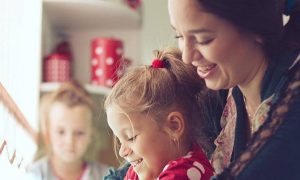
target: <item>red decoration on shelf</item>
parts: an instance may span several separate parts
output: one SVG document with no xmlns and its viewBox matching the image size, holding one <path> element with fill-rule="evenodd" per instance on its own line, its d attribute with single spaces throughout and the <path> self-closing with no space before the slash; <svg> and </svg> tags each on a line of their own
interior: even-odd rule
<svg viewBox="0 0 300 180">
<path fill-rule="evenodd" d="M 68 56 L 63 54 L 54 53 L 45 57 L 44 62 L 44 81 L 47 82 L 65 82 L 70 80 L 71 76 L 71 62 Z"/>
<path fill-rule="evenodd" d="M 54 51 L 56 53 L 65 55 L 70 60 L 72 60 L 72 55 L 69 43 L 68 41 L 63 41 L 59 43 L 56 47 Z"/>
<path fill-rule="evenodd" d="M 45 57 L 44 59 L 43 66 L 43 81 L 46 82 L 62 82 L 69 81 L 71 78 L 71 64 L 72 56 L 69 43 L 66 41 L 62 41 L 55 47 L 53 52 Z"/>
<path fill-rule="evenodd" d="M 96 38 L 92 41 L 91 46 L 91 83 L 95 85 L 98 85 L 108 87 L 112 87 L 119 79 L 122 75 L 123 75 L 124 71 L 121 65 L 122 65 L 123 59 L 123 44 L 121 40 L 110 38 Z"/>
<path fill-rule="evenodd" d="M 137 9 L 141 4 L 141 0 L 126 0 L 126 1 L 130 8 L 131 7 L 133 9 Z"/>
</svg>

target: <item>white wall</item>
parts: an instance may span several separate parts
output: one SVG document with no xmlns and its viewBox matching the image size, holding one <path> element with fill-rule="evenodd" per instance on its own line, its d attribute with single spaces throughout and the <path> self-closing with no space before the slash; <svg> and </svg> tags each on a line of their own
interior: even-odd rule
<svg viewBox="0 0 300 180">
<path fill-rule="evenodd" d="M 143 62 L 147 64 L 151 63 L 154 56 L 152 52 L 156 49 L 160 49 L 166 46 L 170 45 L 177 46 L 174 36 L 175 34 L 172 29 L 170 25 L 167 7 L 167 0 L 143 0 L 143 13 L 142 36 L 142 56 Z"/>
<path fill-rule="evenodd" d="M 0 13 L 0 81 L 6 88 L 29 122 L 35 127 L 36 127 L 39 93 L 40 71 L 40 52 L 41 20 L 41 0 L 1 0 Z M 5 109 L 2 105 L 0 111 L 0 125 L 3 131 L 0 132 L 0 139 L 4 137 L 8 139 L 8 146 L 12 149 L 17 148 L 17 156 L 22 156 L 25 158 L 23 164 L 30 160 L 35 150 L 35 145 L 31 138 L 22 130 Z"/>
</svg>

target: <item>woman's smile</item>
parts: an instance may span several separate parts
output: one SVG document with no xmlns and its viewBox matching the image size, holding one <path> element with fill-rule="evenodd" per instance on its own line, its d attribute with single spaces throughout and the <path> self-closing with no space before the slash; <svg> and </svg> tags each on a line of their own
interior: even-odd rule
<svg viewBox="0 0 300 180">
<path fill-rule="evenodd" d="M 197 68 L 197 72 L 200 77 L 204 79 L 208 77 L 209 75 L 213 73 L 213 72 L 216 68 L 217 65 L 215 64 L 210 64 L 212 65 L 202 66 L 198 66 Z"/>
</svg>

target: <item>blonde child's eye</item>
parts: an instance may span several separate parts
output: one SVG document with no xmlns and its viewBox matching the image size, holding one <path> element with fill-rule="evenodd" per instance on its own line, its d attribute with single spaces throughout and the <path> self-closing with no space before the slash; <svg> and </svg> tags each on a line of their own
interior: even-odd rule
<svg viewBox="0 0 300 180">
<path fill-rule="evenodd" d="M 84 132 L 82 131 L 77 131 L 76 134 L 78 136 L 80 136 L 84 135 Z"/>
<path fill-rule="evenodd" d="M 63 130 L 59 130 L 56 132 L 60 135 L 64 135 L 65 131 Z"/>
</svg>

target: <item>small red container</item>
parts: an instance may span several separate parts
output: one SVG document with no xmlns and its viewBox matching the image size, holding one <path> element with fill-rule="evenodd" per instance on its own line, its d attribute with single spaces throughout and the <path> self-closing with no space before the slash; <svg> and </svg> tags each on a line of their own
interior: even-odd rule
<svg viewBox="0 0 300 180">
<path fill-rule="evenodd" d="M 67 55 L 56 53 L 55 53 L 48 55 L 44 60 L 44 68 L 43 66 L 44 71 L 43 72 L 44 82 L 62 82 L 69 81 L 71 76 L 71 62 L 70 57 L 67 56 Z"/>
<path fill-rule="evenodd" d="M 110 38 L 95 38 L 91 43 L 91 83 L 95 85 L 98 85 L 108 87 L 112 87 L 119 79 L 123 74 L 123 72 L 121 68 L 123 53 L 123 44 L 121 40 Z"/>
</svg>

